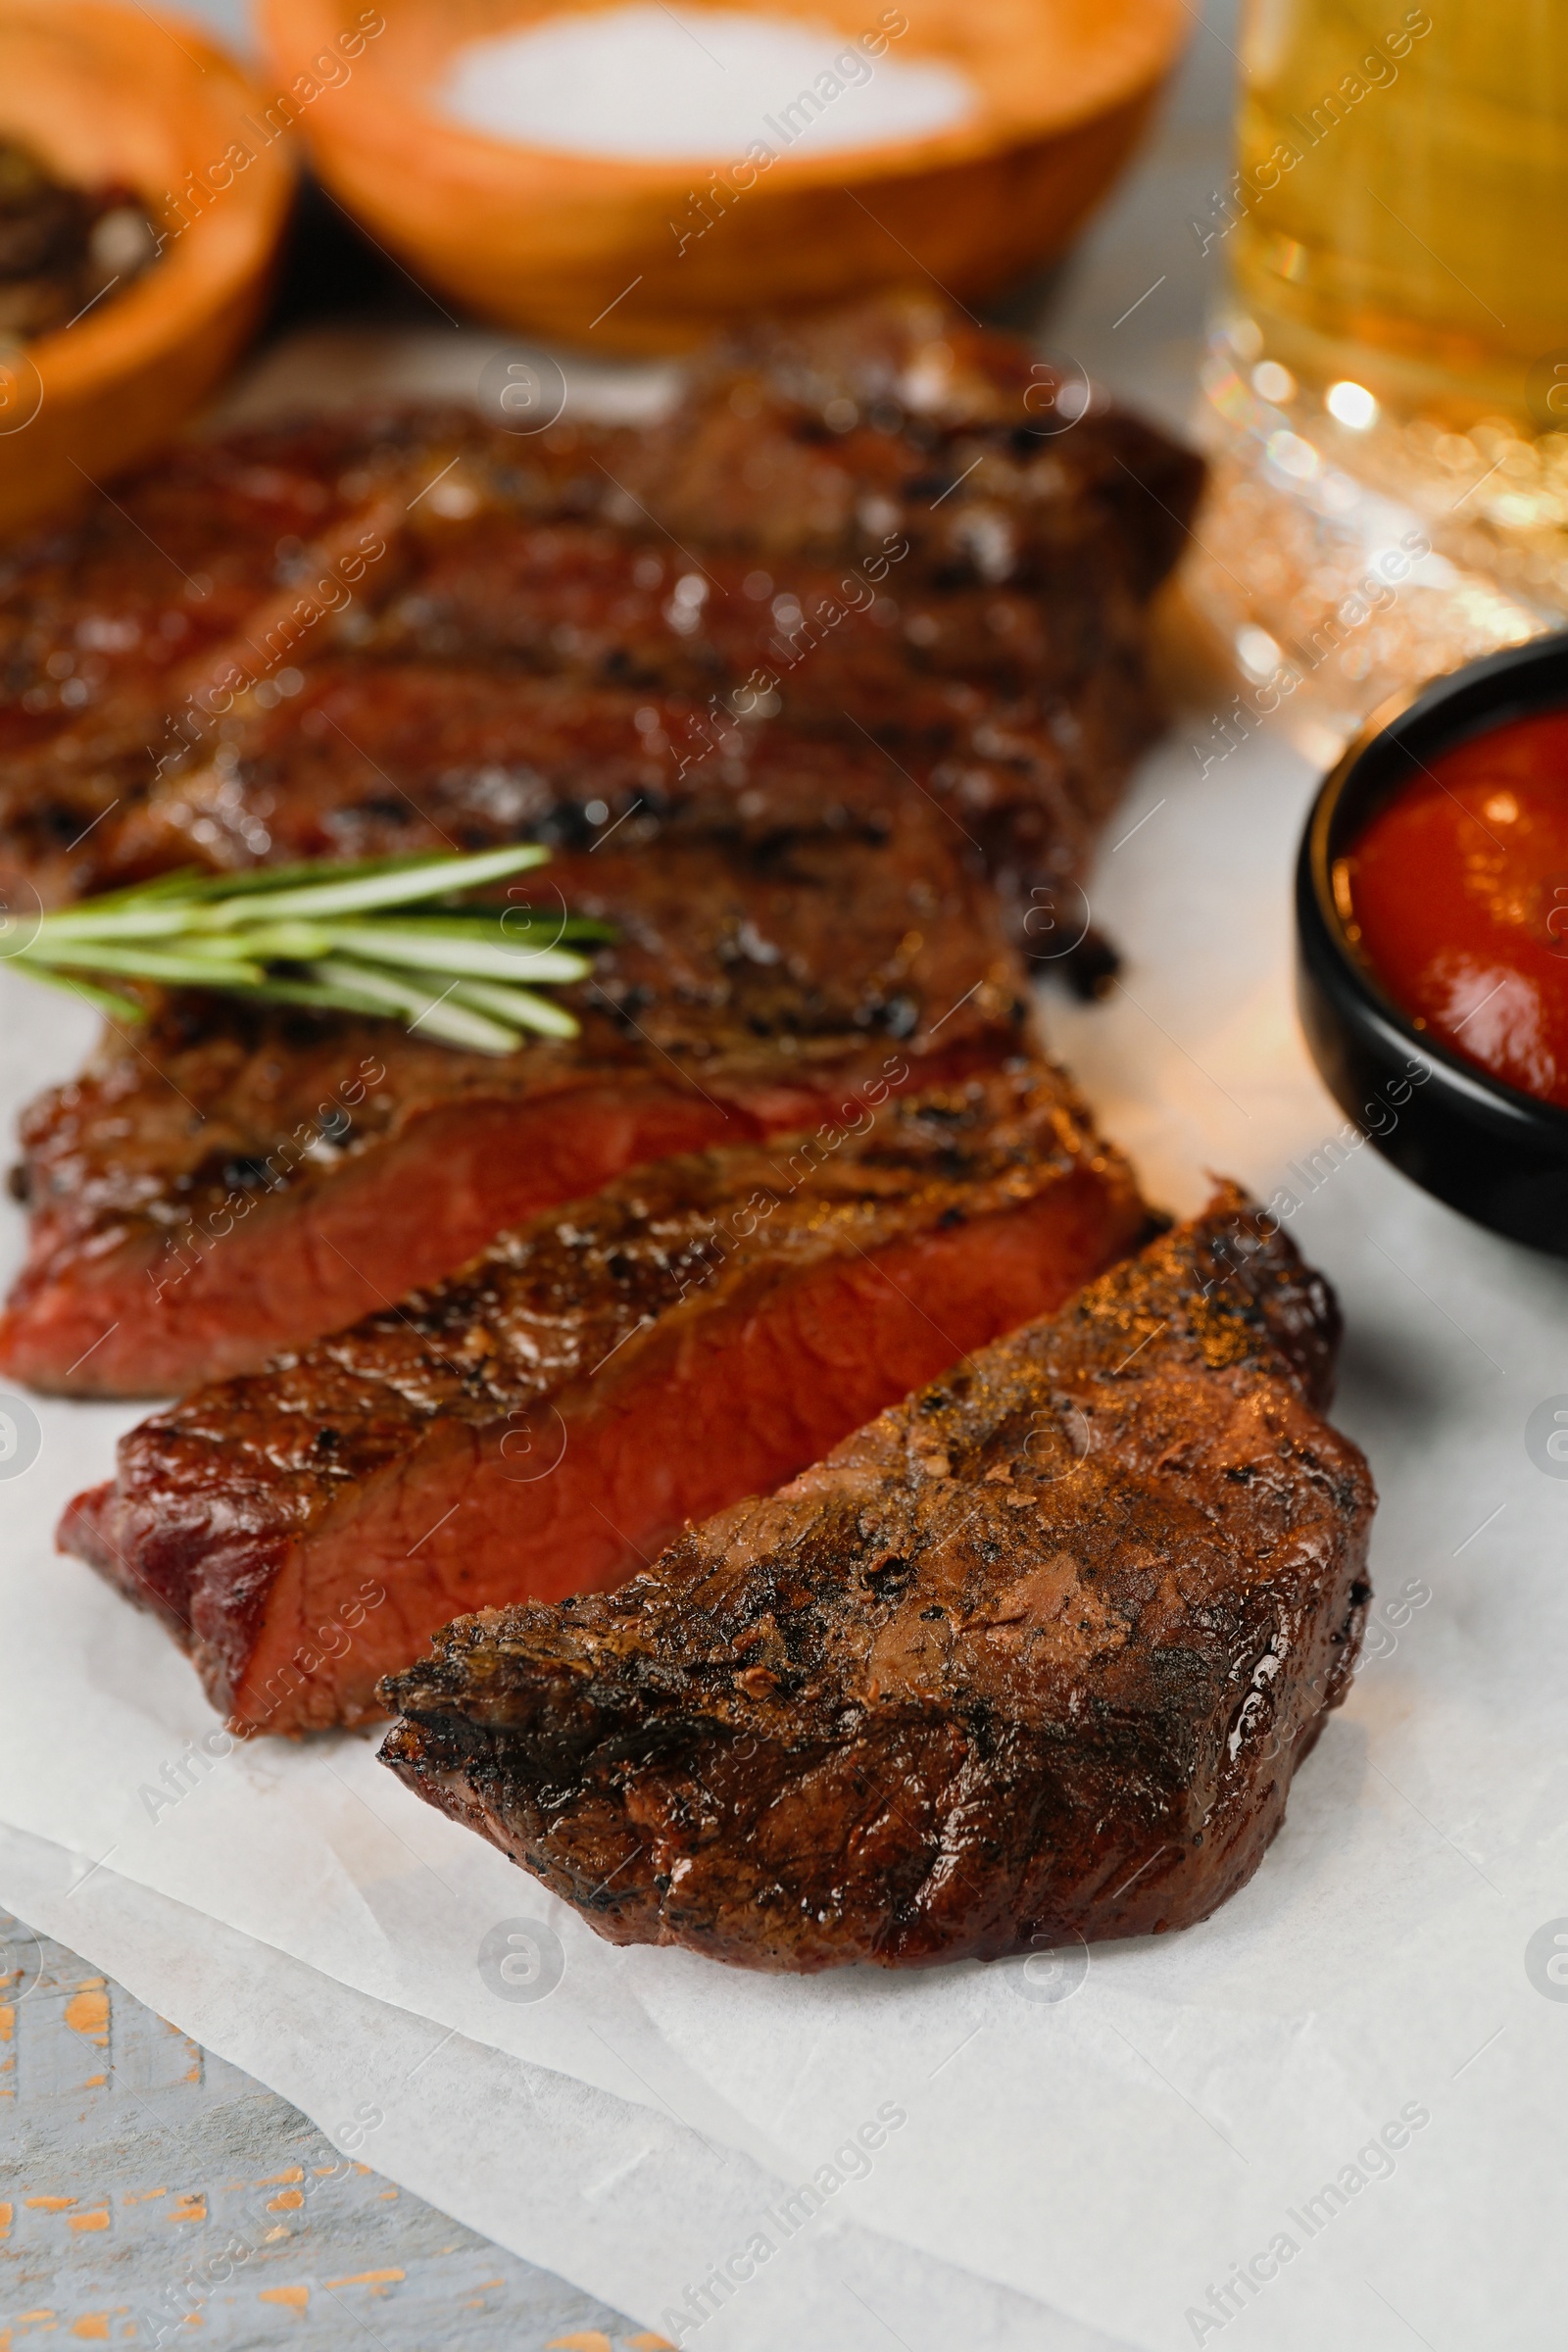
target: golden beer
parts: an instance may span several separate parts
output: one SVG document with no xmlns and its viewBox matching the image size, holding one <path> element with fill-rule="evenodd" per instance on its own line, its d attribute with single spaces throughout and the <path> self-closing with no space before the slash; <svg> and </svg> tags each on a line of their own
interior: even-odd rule
<svg viewBox="0 0 1568 2352">
<path fill-rule="evenodd" d="M 1537 431 L 1568 428 L 1568 0 L 1433 0 L 1431 11 L 1393 0 L 1245 0 L 1237 178 L 1217 196 L 1215 226 L 1230 256 L 1236 300 L 1259 330 L 1259 347 L 1307 384 L 1348 379 L 1393 408 L 1465 423 L 1482 415 L 1530 416 Z"/>
</svg>

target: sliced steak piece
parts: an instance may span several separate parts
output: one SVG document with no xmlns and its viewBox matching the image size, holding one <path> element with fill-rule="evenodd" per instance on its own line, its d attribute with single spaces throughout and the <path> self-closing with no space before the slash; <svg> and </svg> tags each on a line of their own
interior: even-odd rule
<svg viewBox="0 0 1568 2352">
<path fill-rule="evenodd" d="M 663 555 L 599 526 L 565 525 L 518 531 L 504 524 L 467 533 L 422 566 L 360 644 L 361 655 L 415 665 L 404 674 L 417 682 L 429 662 L 518 663 L 573 681 L 631 689 L 598 704 L 597 735 L 619 723 L 614 764 L 658 752 L 663 790 L 717 753 L 765 769 L 802 754 L 800 730 L 837 736 L 850 765 L 880 755 L 955 812 L 1008 898 L 1026 911 L 1035 885 L 1083 876 L 1102 824 L 1118 800 L 1132 763 L 1157 735 L 1167 715 L 1150 673 L 1144 603 L 1116 580 L 1098 593 L 1052 601 L 1009 586 L 932 587 L 901 580 L 896 557 L 880 554 L 846 571 L 781 564 L 776 577 L 745 554 Z M 249 816 L 246 738 L 224 749 L 224 805 Z M 286 729 L 322 693 L 377 694 L 374 677 L 356 687 L 330 670 L 281 721 Z M 173 779 L 170 807 L 214 791 L 214 775 L 197 761 L 195 777 Z M 397 774 L 399 748 L 372 719 L 378 767 Z M 474 712 L 504 709 L 505 688 L 491 683 L 471 696 Z M 515 707 L 538 711 L 550 736 L 551 692 L 535 690 Z M 437 802 L 428 777 L 401 786 L 420 808 Z M 343 734 L 368 753 L 361 725 L 344 716 Z M 259 750 L 270 734 L 265 719 L 253 736 Z M 559 707 L 583 707 L 576 695 L 556 696 Z M 550 772 L 548 749 L 533 763 Z"/>
<path fill-rule="evenodd" d="M 160 710 L 184 667 L 241 631 L 261 603 L 307 569 L 310 547 L 361 509 L 376 488 L 362 425 L 296 425 L 286 434 L 254 434 L 178 449 L 117 493 L 94 499 L 81 518 L 37 531 L 0 551 L 0 752 L 7 755 L 68 729 L 74 735 L 72 765 L 90 765 L 94 737 L 109 712 L 121 717 Z M 404 446 L 389 470 L 400 477 L 417 466 L 417 451 Z"/>
<path fill-rule="evenodd" d="M 583 1027 L 573 1044 L 537 1043 L 505 1059 L 458 1052 L 396 1027 L 183 996 L 167 1001 L 149 1030 L 110 1029 L 89 1069 L 25 1113 L 20 1190 L 33 1212 L 28 1258 L 0 1324 L 0 1365 L 28 1384 L 77 1395 L 165 1395 L 260 1365 L 454 1270 L 496 1234 L 657 1155 L 820 1123 L 844 1090 L 880 1074 L 896 1087 L 966 1072 L 1018 1050 L 1025 989 L 991 895 L 949 846 L 962 839 L 927 803 L 906 794 L 890 838 L 887 808 L 851 814 L 835 799 L 744 818 L 733 796 L 670 825 L 639 812 L 595 851 L 560 856 L 545 874 L 574 909 L 613 918 L 622 934 L 573 996 Z"/>
<path fill-rule="evenodd" d="M 996 702 L 966 683 L 904 680 L 910 714 L 924 690 L 935 697 L 911 742 L 840 712 L 839 733 L 733 713 L 716 703 L 651 690 L 590 686 L 425 660 L 381 664 L 340 658 L 286 671 L 287 694 L 240 701 L 218 741 L 202 745 L 148 785 L 151 762 L 143 745 L 61 779 L 56 749 L 3 762 L 24 816 L 0 830 L 23 879 L 50 899 L 123 887 L 179 864 L 222 870 L 306 858 L 366 858 L 446 846 L 476 848 L 527 835 L 585 847 L 638 807 L 667 821 L 682 808 L 739 803 L 754 835 L 806 794 L 893 822 L 900 806 L 923 796 L 945 812 L 956 844 L 985 865 L 1020 929 L 1027 923 L 1032 891 L 1084 874 L 1102 825 L 1159 714 L 1137 662 L 1103 664 L 1067 695 Z"/>
<path fill-rule="evenodd" d="M 792 1474 L 911 1383 L 1029 1315 L 1050 1309 L 1135 1241 L 1147 1218 L 1126 1164 L 1095 1140 L 1082 1107 L 1051 1068 L 1025 1062 L 961 1085 L 883 1104 L 851 1098 L 817 1133 L 664 1160 L 500 1240 L 458 1275 L 254 1377 L 203 1389 L 121 1441 L 118 1477 L 71 1506 L 60 1542 L 161 1615 L 191 1649 L 209 1696 L 238 1730 L 293 1733 L 371 1717 L 378 1676 L 414 1656 L 455 1613 L 504 1601 L 553 1598 L 620 1582 L 691 1520 Z"/>
<path fill-rule="evenodd" d="M 1101 824 L 1162 717 L 1137 629 L 1107 634 L 1091 600 L 1081 610 L 1099 644 L 1094 659 L 1070 661 L 1029 598 L 972 591 L 861 613 L 822 597 L 785 608 L 789 626 L 761 618 L 739 582 L 707 635 L 692 641 L 667 624 L 662 651 L 646 597 L 608 599 L 596 624 L 547 623 L 553 571 L 530 583 L 533 639 L 497 574 L 557 533 L 499 527 L 491 544 L 454 547 L 440 600 L 416 583 L 383 619 L 396 653 L 335 652 L 325 639 L 257 691 L 222 697 L 224 716 L 188 743 L 152 710 L 109 715 L 0 759 L 0 867 L 52 901 L 122 886 L 182 862 L 221 868 L 303 856 L 369 856 L 422 846 L 506 840 L 550 801 L 603 806 L 612 822 L 639 794 L 664 804 L 714 789 L 722 772 L 741 790 L 772 793 L 795 766 L 842 774 L 841 790 L 854 799 L 868 773 L 881 801 L 891 779 L 938 800 L 1011 899 L 1026 906 L 1035 884 L 1083 874 Z M 936 651 L 973 660 L 977 674 L 935 675 L 914 667 L 894 633 L 925 621 Z M 508 645 L 515 637 L 555 662 L 559 678 L 519 673 Z M 631 571 L 664 563 L 601 529 L 595 536 Z M 987 635 L 1015 673 L 991 677 L 978 664 Z M 664 596 L 676 622 L 698 612 Z M 604 683 L 618 666 L 634 683 Z"/>
<path fill-rule="evenodd" d="M 771 1498 L 745 1502 L 693 1530 L 618 1593 L 482 1613 L 448 1628 L 431 1660 L 388 1679 L 382 1695 L 401 1715 L 381 1753 L 409 1787 L 535 1872 L 613 1942 L 670 1942 L 756 1969 L 810 1971 L 858 1960 L 899 1966 L 1160 1931 L 1202 1919 L 1249 1878 L 1281 1822 L 1292 1772 L 1346 1690 L 1362 1630 L 1372 1483 L 1360 1453 L 1322 1420 L 1339 1323 L 1328 1287 L 1236 1191 L 1095 1283 L 1062 1312 L 980 1352 L 861 1430 Z"/>
<path fill-rule="evenodd" d="M 1033 701 L 1008 720 L 1046 745 L 1039 828 L 1050 834 L 1064 760 L 1070 808 L 1095 824 L 1160 717 L 1146 670 L 1147 602 L 1177 552 L 1201 480 L 1200 463 L 1131 417 L 1093 404 L 1061 431 L 1054 376 L 1007 337 L 976 336 L 941 308 L 896 300 L 714 358 L 665 422 L 636 429 L 573 423 L 518 438 L 461 411 L 414 408 L 240 434 L 183 450 L 69 527 L 34 537 L 0 569 L 0 889 L 29 883 L 50 903 L 103 888 L 135 872 L 118 839 L 161 775 L 227 758 L 233 714 L 251 692 L 271 700 L 314 663 L 354 650 L 548 670 L 578 681 L 638 683 L 744 715 L 784 713 L 811 726 L 871 732 L 952 760 L 956 781 L 992 757 L 972 737 L 992 702 Z M 264 835 L 231 785 L 220 834 Z"/>
<path fill-rule="evenodd" d="M 762 561 L 852 562 L 895 533 L 909 543 L 909 576 L 944 587 L 1006 584 L 1054 601 L 1101 597 L 1113 584 L 1147 599 L 1181 555 L 1205 475 L 1201 460 L 1075 376 L 1039 360 L 1027 342 L 984 328 L 929 295 L 901 294 L 760 326 L 697 360 L 686 398 L 664 418 L 633 436 L 612 459 L 621 499 L 633 494 L 661 525 L 685 544 L 755 549 Z M 604 511 L 626 514 L 612 495 Z"/>
<path fill-rule="evenodd" d="M 1038 886 L 1081 875 L 1131 759 L 1148 735 L 1152 710 L 1135 677 L 1104 672 L 1071 705 L 990 709 L 976 696 L 967 717 L 953 710 L 947 750 L 887 752 L 858 726 L 837 739 L 771 721 L 742 721 L 686 698 L 505 675 L 427 662 L 383 667 L 339 661 L 312 665 L 288 699 L 234 722 L 217 756 L 184 766 L 100 826 L 85 846 L 102 888 L 189 861 L 222 868 L 313 858 L 362 858 L 442 847 L 476 849 L 522 835 L 585 851 L 638 813 L 664 832 L 731 828 L 753 840 L 825 819 L 893 829 L 911 801 L 942 811 L 952 847 L 985 864 L 1020 930 Z"/>
<path fill-rule="evenodd" d="M 845 565 L 786 562 L 770 572 L 745 550 L 691 553 L 599 523 L 564 521 L 527 527 L 486 511 L 473 524 L 423 537 L 406 576 L 368 627 L 355 622 L 339 632 L 356 650 L 377 658 L 504 662 L 548 675 L 718 698 L 741 715 L 766 705 L 809 723 L 841 724 L 845 711 L 904 738 L 947 730 L 964 700 L 952 694 L 954 680 L 1004 693 L 1070 688 L 1102 660 L 1142 650 L 1143 601 L 1115 583 L 1102 595 L 1047 601 L 1015 587 L 979 584 L 946 590 L 901 577 L 910 545 L 891 530 L 879 548 Z"/>
<path fill-rule="evenodd" d="M 707 554 L 790 563 L 768 594 L 809 605 L 846 566 L 871 565 L 871 584 L 897 601 L 915 594 L 945 632 L 941 599 L 967 589 L 1046 600 L 1028 627 L 1046 627 L 1050 663 L 1125 626 L 1179 555 L 1203 478 L 1201 461 L 1154 428 L 1061 379 L 1017 339 L 974 328 L 957 313 L 925 298 L 898 296 L 758 331 L 700 360 L 665 417 L 638 426 L 566 421 L 540 435 L 512 435 L 466 409 L 386 403 L 188 444 L 67 523 L 18 542 L 0 564 L 0 749 L 89 723 L 125 694 L 139 707 L 201 653 L 243 638 L 257 611 L 288 590 L 314 591 L 316 553 L 362 511 L 396 515 L 394 548 L 326 604 L 330 624 L 351 643 L 397 591 L 398 630 L 438 628 L 450 594 L 460 634 L 573 663 L 581 649 L 547 646 L 529 581 L 552 549 L 507 554 L 505 527 L 565 526 L 549 594 L 569 628 L 603 629 L 619 595 L 630 644 L 685 638 L 745 626 L 673 595 L 677 578 L 626 582 L 606 531 L 667 565 L 673 536 L 704 557 L 678 573 L 708 580 L 712 603 L 744 602 L 748 568 L 707 570 Z M 988 676 L 1005 640 L 977 603 L 956 630 Z M 906 641 L 924 667 L 951 666 L 923 626 Z M 465 580 L 489 569 L 500 594 L 481 612 Z M 734 673 L 753 666 L 732 644 L 720 660 Z"/>
</svg>

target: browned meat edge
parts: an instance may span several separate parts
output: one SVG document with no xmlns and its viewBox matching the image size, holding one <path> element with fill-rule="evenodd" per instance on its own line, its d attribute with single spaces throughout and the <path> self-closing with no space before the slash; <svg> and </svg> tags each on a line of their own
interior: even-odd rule
<svg viewBox="0 0 1568 2352">
<path fill-rule="evenodd" d="M 1331 1294 L 1279 1230 L 1230 1189 L 1204 1214 L 1092 1285 L 1065 1312 L 996 1345 L 872 1423 L 773 1497 L 742 1504 L 690 1533 L 619 1593 L 486 1613 L 450 1627 L 430 1661 L 388 1680 L 384 1696 L 402 1715 L 381 1752 L 409 1787 L 513 1854 L 612 1940 L 677 1943 L 748 1967 L 808 1971 L 861 1959 L 896 1967 L 1164 1930 L 1203 1918 L 1250 1876 L 1280 1823 L 1292 1772 L 1346 1690 L 1361 1633 L 1372 1485 L 1360 1453 L 1322 1420 L 1339 1324 Z"/>
<path fill-rule="evenodd" d="M 210 1698 L 242 1729 L 291 1732 L 372 1715 L 377 1675 L 410 1659 L 459 1610 L 530 1597 L 549 1599 L 620 1581 L 692 1519 L 791 1474 L 928 1371 L 1061 1299 L 1135 1241 L 1147 1216 L 1126 1164 L 1097 1142 L 1080 1103 L 1049 1066 L 1021 1063 L 935 1094 L 856 1102 L 816 1133 L 663 1160 L 497 1242 L 458 1276 L 251 1378 L 203 1389 L 120 1441 L 117 1477 L 71 1506 L 60 1540 L 160 1614 L 196 1657 Z"/>
</svg>

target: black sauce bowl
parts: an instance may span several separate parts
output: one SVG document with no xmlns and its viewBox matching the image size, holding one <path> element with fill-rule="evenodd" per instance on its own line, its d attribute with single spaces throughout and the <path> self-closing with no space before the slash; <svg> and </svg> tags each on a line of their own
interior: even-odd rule
<svg viewBox="0 0 1568 2352">
<path fill-rule="evenodd" d="M 1348 933 L 1334 892 L 1334 866 L 1382 806 L 1444 752 L 1497 725 L 1549 709 L 1568 708 L 1568 632 L 1544 637 L 1475 662 L 1415 693 L 1385 705 L 1344 754 L 1318 794 L 1302 839 L 1297 873 L 1298 1004 L 1308 1046 L 1322 1078 L 1350 1121 L 1404 1174 L 1446 1203 L 1502 1235 L 1568 1257 L 1568 1110 L 1533 1098 L 1494 1078 L 1432 1038 L 1393 1000 Z"/>
</svg>

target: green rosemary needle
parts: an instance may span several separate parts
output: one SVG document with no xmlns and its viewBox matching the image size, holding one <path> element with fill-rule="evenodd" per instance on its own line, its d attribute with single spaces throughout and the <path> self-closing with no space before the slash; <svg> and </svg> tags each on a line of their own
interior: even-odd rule
<svg viewBox="0 0 1568 2352">
<path fill-rule="evenodd" d="M 589 958 L 564 941 L 601 942 L 614 936 L 605 923 L 526 906 L 464 906 L 462 895 L 545 863 L 548 850 L 526 844 L 472 855 L 437 854 L 338 866 L 324 861 L 222 876 L 176 873 L 42 915 L 13 957 L 31 973 L 122 1018 L 145 1018 L 141 1004 L 96 983 L 121 977 L 392 1018 L 452 1045 L 498 1054 L 514 1052 L 526 1031 L 563 1039 L 578 1033 L 575 1017 L 538 989 L 586 977 Z"/>
</svg>

